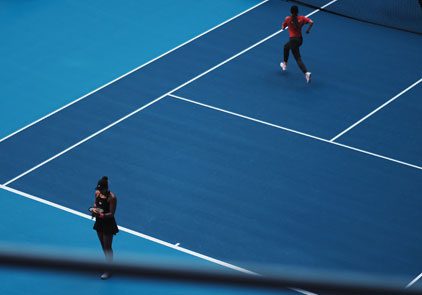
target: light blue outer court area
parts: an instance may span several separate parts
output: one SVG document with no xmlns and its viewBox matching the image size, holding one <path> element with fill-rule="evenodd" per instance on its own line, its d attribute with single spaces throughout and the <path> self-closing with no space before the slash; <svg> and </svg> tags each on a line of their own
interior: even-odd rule
<svg viewBox="0 0 422 295">
<path fill-rule="evenodd" d="M 0 49 L 1 62 L 0 85 L 0 138 L 5 136 L 68 103 L 80 97 L 140 65 L 152 59 L 258 3 L 258 0 L 190 0 L 176 1 L 172 0 L 150 1 L 143 0 L 113 1 L 94 0 L 90 1 L 64 1 L 45 0 L 41 1 L 0 1 L 0 34 L 2 38 Z"/>
<path fill-rule="evenodd" d="M 2 234 L 0 246 L 3 250 L 8 247 L 12 249 L 47 251 L 56 255 L 62 253 L 67 257 L 72 254 L 81 257 L 88 255 L 92 258 L 101 258 L 102 254 L 95 232 L 92 228 L 92 221 L 29 199 L 13 193 L 0 189 L 0 202 L 2 206 L 2 213 L 0 217 L 0 230 Z M 0 267 L 0 294 L 16 295 L 37 294 L 62 294 L 66 295 L 81 294 L 102 294 L 106 295 L 117 294 L 180 294 L 195 295 L 204 294 L 208 295 L 217 294 L 229 295 L 256 294 L 296 294 L 291 291 L 279 292 L 194 284 L 178 284 L 173 282 L 140 280 L 132 280 L 117 276 L 106 282 L 101 280 L 98 274 L 79 275 L 53 272 L 20 270 Z M 188 265 L 212 270 L 223 270 L 223 267 L 201 259 L 121 231 L 114 240 L 115 261 L 126 261 L 130 259 L 142 263 L 142 258 L 147 258 L 151 261 L 170 261 L 174 264 Z"/>
</svg>

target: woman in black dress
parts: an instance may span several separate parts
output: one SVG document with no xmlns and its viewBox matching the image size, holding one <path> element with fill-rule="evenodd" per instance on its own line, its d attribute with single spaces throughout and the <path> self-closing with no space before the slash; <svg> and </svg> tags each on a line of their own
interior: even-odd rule
<svg viewBox="0 0 422 295">
<path fill-rule="evenodd" d="M 95 192 L 95 198 L 94 205 L 93 216 L 96 217 L 96 221 L 93 227 L 96 231 L 106 258 L 107 262 L 111 263 L 113 260 L 113 253 L 112 246 L 113 236 L 119 231 L 114 217 L 116 209 L 117 202 L 117 198 L 113 193 L 109 191 L 108 182 L 108 176 L 103 176 L 98 182 Z M 107 271 L 101 275 L 101 279 L 107 279 L 112 275 Z"/>
</svg>

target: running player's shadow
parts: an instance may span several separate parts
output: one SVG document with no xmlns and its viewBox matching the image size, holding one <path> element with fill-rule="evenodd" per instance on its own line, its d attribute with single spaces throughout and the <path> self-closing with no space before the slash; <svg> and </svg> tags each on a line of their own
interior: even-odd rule
<svg viewBox="0 0 422 295">
<path fill-rule="evenodd" d="M 307 89 L 315 90 L 323 87 L 323 81 L 316 80 L 312 79 L 310 83 L 307 83 L 303 74 L 299 70 L 293 69 L 285 71 L 284 72 L 280 69 L 271 73 L 277 78 L 276 84 L 278 84 L 282 87 L 281 90 L 282 90 L 286 87 L 292 88 L 300 90 Z"/>
</svg>

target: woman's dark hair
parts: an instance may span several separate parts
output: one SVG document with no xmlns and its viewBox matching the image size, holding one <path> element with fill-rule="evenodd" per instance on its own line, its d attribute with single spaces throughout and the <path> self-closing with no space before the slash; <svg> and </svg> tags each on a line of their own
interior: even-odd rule
<svg viewBox="0 0 422 295">
<path fill-rule="evenodd" d="M 103 176 L 98 182 L 96 188 L 96 190 L 103 191 L 107 191 L 109 190 L 108 185 L 108 178 L 107 176 Z"/>
<path fill-rule="evenodd" d="M 297 30 L 299 27 L 298 18 L 297 18 L 299 11 L 298 6 L 294 5 L 295 6 L 292 6 L 290 10 L 292 15 L 292 20 L 293 24 Z"/>
</svg>

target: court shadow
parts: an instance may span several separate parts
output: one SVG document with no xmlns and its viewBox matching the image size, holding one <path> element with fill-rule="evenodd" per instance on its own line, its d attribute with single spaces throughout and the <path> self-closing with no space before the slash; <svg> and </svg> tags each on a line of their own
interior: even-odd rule
<svg viewBox="0 0 422 295">
<path fill-rule="evenodd" d="M 313 93 L 317 90 L 325 87 L 324 84 L 325 84 L 323 80 L 312 78 L 311 83 L 306 83 L 305 79 L 302 73 L 294 70 L 284 72 L 280 70 L 278 71 L 274 70 L 269 72 L 266 79 L 268 86 L 277 90 L 283 91 L 287 86 L 291 90 L 303 91 L 307 93 Z"/>
</svg>

